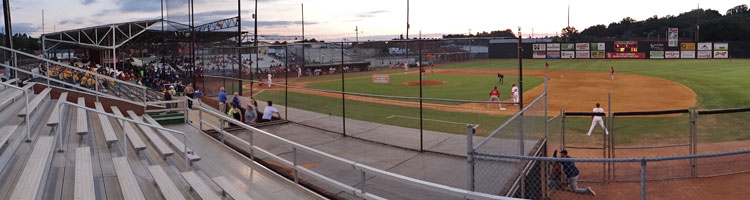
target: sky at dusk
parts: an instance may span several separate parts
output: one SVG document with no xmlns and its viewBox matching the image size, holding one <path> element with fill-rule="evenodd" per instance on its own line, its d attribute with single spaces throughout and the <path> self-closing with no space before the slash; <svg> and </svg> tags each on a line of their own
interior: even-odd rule
<svg viewBox="0 0 750 200">
<path fill-rule="evenodd" d="M 661 1 L 645 0 L 612 1 L 606 0 L 546 0 L 524 1 L 479 0 L 449 1 L 445 0 L 410 0 L 410 24 L 409 37 L 416 37 L 419 31 L 427 37 L 437 37 L 443 34 L 468 33 L 470 28 L 472 32 L 511 29 L 515 32 L 520 26 L 525 37 L 533 32 L 536 36 L 553 35 L 567 25 L 567 8 L 570 4 L 570 25 L 580 30 L 596 24 L 608 24 L 629 16 L 639 21 L 655 15 L 661 17 L 689 11 L 698 7 L 717 10 L 723 14 L 729 9 L 739 4 L 750 4 L 748 0 L 722 0 L 718 1 L 678 0 Z M 355 36 L 355 26 L 360 27 L 359 40 L 376 39 L 389 39 L 406 33 L 407 0 L 380 0 L 372 1 L 350 0 L 258 0 L 258 30 L 260 35 L 283 35 L 296 36 L 301 35 L 301 4 L 304 3 L 306 37 L 337 41 L 347 37 L 352 41 Z M 59 31 L 129 21 L 161 18 L 162 3 L 158 0 L 10 0 L 14 32 L 24 32 L 36 37 L 45 32 Z M 194 0 L 196 25 L 237 15 L 237 0 Z M 187 24 L 187 0 L 165 0 L 165 18 Z M 254 1 L 242 0 L 241 7 L 243 31 L 253 32 L 253 23 Z M 45 13 L 44 30 L 42 28 L 42 9 Z"/>
</svg>

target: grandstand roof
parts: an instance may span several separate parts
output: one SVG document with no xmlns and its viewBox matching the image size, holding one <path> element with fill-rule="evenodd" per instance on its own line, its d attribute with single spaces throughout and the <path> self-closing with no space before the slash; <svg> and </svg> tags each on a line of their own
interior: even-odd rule
<svg viewBox="0 0 750 200">
<path fill-rule="evenodd" d="M 118 48 L 127 44 L 135 44 L 144 43 L 148 44 L 157 43 L 163 38 L 165 42 L 187 42 L 192 41 L 192 38 L 189 25 L 171 21 L 159 19 L 146 20 L 136 21 L 108 24 L 77 29 L 48 33 L 41 36 L 45 44 L 45 50 L 55 49 L 64 46 L 72 48 L 82 48 L 109 49 Z M 223 30 L 237 26 L 237 22 L 236 17 L 233 17 L 196 26 L 196 42 L 202 42 L 219 41 L 229 39 L 237 36 L 237 32 Z M 161 26 L 163 21 L 164 26 L 164 30 L 155 28 Z"/>
</svg>

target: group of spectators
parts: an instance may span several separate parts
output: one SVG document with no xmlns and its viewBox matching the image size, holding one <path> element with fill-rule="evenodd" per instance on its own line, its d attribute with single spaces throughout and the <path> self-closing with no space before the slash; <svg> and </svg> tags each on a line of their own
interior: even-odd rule
<svg viewBox="0 0 750 200">
<path fill-rule="evenodd" d="M 239 94 L 235 92 L 231 101 L 227 102 L 228 98 L 224 87 L 221 87 L 218 95 L 219 107 L 220 111 L 235 119 L 244 123 L 250 125 L 261 122 L 268 122 L 272 120 L 274 116 L 278 118 L 281 118 L 278 110 L 273 107 L 273 102 L 268 100 L 267 105 L 262 113 L 259 110 L 258 103 L 254 99 L 250 99 L 250 103 L 243 107 L 239 99 Z"/>
</svg>

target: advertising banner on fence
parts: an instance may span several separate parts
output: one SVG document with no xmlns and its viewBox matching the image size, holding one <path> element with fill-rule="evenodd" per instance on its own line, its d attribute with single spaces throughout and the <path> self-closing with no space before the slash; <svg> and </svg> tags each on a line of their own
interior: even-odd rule
<svg viewBox="0 0 750 200">
<path fill-rule="evenodd" d="M 559 51 L 548 51 L 547 54 L 547 58 L 550 59 L 560 59 L 561 57 L 561 52 Z"/>
<path fill-rule="evenodd" d="M 575 50 L 575 43 L 562 43 L 560 48 L 561 48 L 562 51 L 571 51 Z"/>
<path fill-rule="evenodd" d="M 668 46 L 671 47 L 677 47 L 679 37 L 678 28 L 668 28 L 667 36 L 668 38 Z"/>
<path fill-rule="evenodd" d="M 570 59 L 575 58 L 575 51 L 562 51 L 561 54 L 561 58 L 566 59 L 564 58 L 568 58 Z"/>
<path fill-rule="evenodd" d="M 682 43 L 680 44 L 681 46 L 680 50 L 683 51 L 693 51 L 697 48 L 695 48 L 695 43 Z"/>
<path fill-rule="evenodd" d="M 372 83 L 378 83 L 385 84 L 389 84 L 390 81 L 389 74 L 373 74 L 372 77 Z"/>
<path fill-rule="evenodd" d="M 576 43 L 576 51 L 589 51 L 590 48 L 589 43 Z"/>
<path fill-rule="evenodd" d="M 712 50 L 712 43 L 698 43 L 698 50 L 701 51 L 708 51 Z"/>
<path fill-rule="evenodd" d="M 586 59 L 590 58 L 590 52 L 588 51 L 576 51 L 576 58 Z"/>
<path fill-rule="evenodd" d="M 702 59 L 707 59 L 712 58 L 712 51 L 698 51 L 697 56 L 697 58 Z"/>
<path fill-rule="evenodd" d="M 597 58 L 601 59 L 606 58 L 606 54 L 605 51 L 601 50 L 603 51 L 591 51 L 591 58 Z"/>
<path fill-rule="evenodd" d="M 593 51 L 604 51 L 606 50 L 606 46 L 605 43 L 591 43 L 590 46 L 590 50 Z"/>
<path fill-rule="evenodd" d="M 609 52 L 611 53 L 607 53 L 607 58 L 616 59 L 640 59 L 645 58 L 645 53 L 641 52 L 627 52 L 623 53 Z"/>
<path fill-rule="evenodd" d="M 686 59 L 696 58 L 695 53 L 695 51 L 681 51 L 681 58 Z"/>
<path fill-rule="evenodd" d="M 713 54 L 713 58 L 718 59 L 728 58 L 728 51 L 714 51 Z"/>
<path fill-rule="evenodd" d="M 533 53 L 533 58 L 537 59 L 542 58 L 540 59 L 546 58 L 546 55 L 544 51 L 537 51 Z"/>
<path fill-rule="evenodd" d="M 650 51 L 650 59 L 662 59 L 666 58 L 664 56 L 664 51 Z"/>
<path fill-rule="evenodd" d="M 665 58 L 668 59 L 676 59 L 680 58 L 680 51 L 666 51 L 665 54 Z"/>
<path fill-rule="evenodd" d="M 546 51 L 546 44 L 533 44 L 532 49 L 533 47 L 533 51 Z"/>
<path fill-rule="evenodd" d="M 550 51 L 559 51 L 560 49 L 560 44 L 558 43 L 548 43 L 547 46 L 547 50 Z"/>
<path fill-rule="evenodd" d="M 662 43 L 651 43 L 650 46 L 650 50 L 653 51 L 664 51 L 665 49 L 664 44 Z"/>
<path fill-rule="evenodd" d="M 714 45 L 713 50 L 716 51 L 728 51 L 728 43 L 714 43 Z"/>
</svg>

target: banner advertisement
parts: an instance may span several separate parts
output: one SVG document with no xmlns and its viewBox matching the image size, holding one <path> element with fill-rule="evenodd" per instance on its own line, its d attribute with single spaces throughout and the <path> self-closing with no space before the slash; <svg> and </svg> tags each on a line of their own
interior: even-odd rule
<svg viewBox="0 0 750 200">
<path fill-rule="evenodd" d="M 372 83 L 389 84 L 390 81 L 389 74 L 373 74 L 372 77 Z"/>
<path fill-rule="evenodd" d="M 698 43 L 698 50 L 701 51 L 708 51 L 712 50 L 712 43 Z"/>
<path fill-rule="evenodd" d="M 537 59 L 539 58 L 544 59 L 542 58 L 546 58 L 546 55 L 544 51 L 538 51 L 533 53 L 533 58 Z"/>
<path fill-rule="evenodd" d="M 670 59 L 676 59 L 680 58 L 680 51 L 666 51 L 665 54 L 665 58 Z"/>
<path fill-rule="evenodd" d="M 559 51 L 548 51 L 547 54 L 547 58 L 550 59 L 560 59 L 561 57 L 561 52 Z"/>
<path fill-rule="evenodd" d="M 546 51 L 546 44 L 533 44 L 533 51 Z"/>
<path fill-rule="evenodd" d="M 590 48 L 589 43 L 576 43 L 576 49 L 574 50 L 579 51 L 589 51 Z"/>
<path fill-rule="evenodd" d="M 693 51 L 697 48 L 695 48 L 695 43 L 682 43 L 680 44 L 681 46 L 681 51 Z"/>
<path fill-rule="evenodd" d="M 641 59 L 646 57 L 644 52 L 629 52 L 621 53 L 609 52 L 611 53 L 607 53 L 607 58 L 618 59 Z"/>
<path fill-rule="evenodd" d="M 664 56 L 664 51 L 650 51 L 650 59 L 662 59 L 666 58 Z"/>
<path fill-rule="evenodd" d="M 728 51 L 714 51 L 713 54 L 713 58 L 717 59 L 721 58 L 722 59 L 728 58 Z"/>
<path fill-rule="evenodd" d="M 712 52 L 710 51 L 698 51 L 697 56 L 697 58 L 702 59 L 708 59 L 712 58 Z"/>
<path fill-rule="evenodd" d="M 560 49 L 560 44 L 558 43 L 548 43 L 547 46 L 547 50 L 552 51 L 559 51 Z"/>
<path fill-rule="evenodd" d="M 575 50 L 575 43 L 562 43 L 560 47 L 562 51 L 570 51 Z"/>
<path fill-rule="evenodd" d="M 667 39 L 668 37 L 668 46 L 671 47 L 677 47 L 679 38 L 678 28 L 668 28 Z"/>
<path fill-rule="evenodd" d="M 726 51 L 730 50 L 728 48 L 728 43 L 714 43 L 714 45 L 713 50 L 716 51 Z"/>
<path fill-rule="evenodd" d="M 603 51 L 591 51 L 591 58 L 597 58 L 601 59 L 606 58 L 606 54 L 605 51 L 601 50 Z"/>
<path fill-rule="evenodd" d="M 686 59 L 692 59 L 696 58 L 695 51 L 681 51 L 681 58 Z"/>
<path fill-rule="evenodd" d="M 590 52 L 588 51 L 576 51 L 576 58 L 579 58 L 586 59 L 590 58 Z"/>
<path fill-rule="evenodd" d="M 653 51 L 663 51 L 665 50 L 664 45 L 663 43 L 651 43 L 650 46 L 650 50 Z"/>
<path fill-rule="evenodd" d="M 561 54 L 561 58 L 566 59 L 564 58 L 568 58 L 570 59 L 575 58 L 575 51 L 562 51 Z"/>
</svg>

